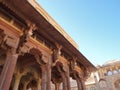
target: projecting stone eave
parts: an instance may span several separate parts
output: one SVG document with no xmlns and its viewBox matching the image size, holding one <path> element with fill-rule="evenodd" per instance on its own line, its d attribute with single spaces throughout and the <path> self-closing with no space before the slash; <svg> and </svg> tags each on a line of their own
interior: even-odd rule
<svg viewBox="0 0 120 90">
<path fill-rule="evenodd" d="M 45 10 L 38 4 L 36 0 L 26 0 L 41 14 L 53 27 L 67 39 L 75 48 L 79 49 L 79 47 L 77 43 L 63 30 L 61 26 L 57 24 L 57 23 Z"/>
<path fill-rule="evenodd" d="M 90 73 L 93 72 L 95 72 L 97 69 L 85 56 L 78 50 L 75 51 L 79 52 L 78 57 L 78 62 L 80 62 L 87 67 Z"/>
</svg>

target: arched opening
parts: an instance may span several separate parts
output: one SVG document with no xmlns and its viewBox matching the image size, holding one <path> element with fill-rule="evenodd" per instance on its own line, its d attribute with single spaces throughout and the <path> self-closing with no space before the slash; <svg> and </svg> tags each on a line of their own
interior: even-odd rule
<svg viewBox="0 0 120 90">
<path fill-rule="evenodd" d="M 33 73 L 28 72 L 26 75 L 22 76 L 19 84 L 19 90 L 27 90 L 28 87 L 27 86 L 29 83 L 33 78 Z"/>
<path fill-rule="evenodd" d="M 36 52 L 35 50 L 34 53 L 31 52 L 27 53 L 23 54 L 25 55 L 19 55 L 16 66 L 12 80 L 10 88 L 11 86 L 12 90 L 28 90 L 26 89 L 31 88 L 31 90 L 37 90 L 32 88 L 37 88 L 37 81 L 35 81 L 39 78 L 40 80 L 41 76 L 41 72 L 42 74 L 40 64 L 38 63 L 36 59 L 37 57 L 34 55 L 38 55 L 38 58 L 39 59 L 40 59 L 39 57 L 41 57 L 40 51 L 39 53 L 36 54 L 35 52 Z M 36 51 L 38 52 L 38 50 Z M 16 84 L 17 83 L 19 84 Z M 19 88 L 16 88 L 17 87 Z"/>
<path fill-rule="evenodd" d="M 118 72 L 115 68 L 115 70 L 113 70 L 113 74 L 118 74 Z"/>
<path fill-rule="evenodd" d="M 109 70 L 107 74 L 109 76 L 113 75 L 112 74 L 112 71 Z"/>
<path fill-rule="evenodd" d="M 106 80 L 102 79 L 101 78 L 99 82 L 100 90 L 106 90 L 107 85 Z"/>
</svg>

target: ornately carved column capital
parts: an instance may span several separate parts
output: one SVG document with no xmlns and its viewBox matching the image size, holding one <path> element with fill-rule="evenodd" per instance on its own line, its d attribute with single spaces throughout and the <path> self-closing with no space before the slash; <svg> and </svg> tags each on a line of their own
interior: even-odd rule
<svg viewBox="0 0 120 90">
<path fill-rule="evenodd" d="M 25 44 L 27 41 L 29 37 L 30 39 L 30 35 L 31 36 L 33 31 L 37 29 L 36 25 L 34 24 L 28 24 L 28 25 L 27 29 L 23 30 L 23 33 L 20 37 L 18 46 L 17 51 L 17 53 L 21 53 L 21 49 Z"/>
<path fill-rule="evenodd" d="M 42 53 L 39 49 L 35 48 L 33 48 L 29 50 L 29 53 L 33 55 L 34 55 L 35 58 L 38 64 L 40 64 L 40 66 L 44 66 L 44 65 L 48 64 L 49 60 L 48 56 Z"/>
<path fill-rule="evenodd" d="M 10 49 L 11 51 L 11 47 L 12 48 L 16 49 L 18 46 L 19 38 L 16 37 L 11 35 L 8 35 L 4 32 L 5 31 L 0 29 L 0 47 L 4 49 L 5 50 L 9 50 Z"/>
<path fill-rule="evenodd" d="M 0 46 L 3 50 L 7 51 L 7 54 L 6 52 L 7 56 L 15 55 L 13 56 L 16 57 L 18 56 L 16 52 L 16 48 L 18 47 L 19 38 L 15 37 L 16 36 L 6 35 L 4 31 L 5 30 L 1 30 L 0 28 Z"/>
</svg>

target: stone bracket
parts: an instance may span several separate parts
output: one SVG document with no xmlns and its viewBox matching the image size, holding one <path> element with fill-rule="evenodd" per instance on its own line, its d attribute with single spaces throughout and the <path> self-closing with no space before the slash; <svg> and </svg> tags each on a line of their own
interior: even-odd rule
<svg viewBox="0 0 120 90">
<path fill-rule="evenodd" d="M 61 54 L 61 52 L 62 46 L 57 43 L 55 43 L 56 48 L 53 50 L 53 62 L 55 62 L 58 58 L 59 60 L 59 58 Z"/>
<path fill-rule="evenodd" d="M 33 31 L 36 29 L 36 25 L 34 24 L 28 24 L 28 29 L 23 31 L 23 33 L 20 38 L 19 43 L 17 49 L 17 53 L 22 53 L 22 50 L 25 52 L 22 47 L 26 48 L 24 47 L 25 45 L 25 43 L 29 40 L 27 39 L 31 37 L 29 36 L 31 36 Z"/>
</svg>

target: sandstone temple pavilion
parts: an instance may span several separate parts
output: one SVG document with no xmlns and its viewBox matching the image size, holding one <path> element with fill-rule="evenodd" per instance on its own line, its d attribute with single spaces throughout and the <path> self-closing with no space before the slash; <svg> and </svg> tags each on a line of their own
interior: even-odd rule
<svg viewBox="0 0 120 90">
<path fill-rule="evenodd" d="M 59 90 L 60 85 L 62 82 L 62 86 L 63 90 L 71 90 L 71 86 L 70 81 L 71 78 L 75 80 L 77 84 L 78 90 L 85 90 L 85 81 L 89 76 L 91 72 L 95 70 L 95 68 L 81 53 L 78 49 L 78 45 L 71 38 L 43 9 L 39 5 L 35 0 L 0 0 L 0 90 L 54 90 L 52 89 L 51 88 L 51 83 L 54 84 L 55 90 Z"/>
</svg>

